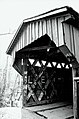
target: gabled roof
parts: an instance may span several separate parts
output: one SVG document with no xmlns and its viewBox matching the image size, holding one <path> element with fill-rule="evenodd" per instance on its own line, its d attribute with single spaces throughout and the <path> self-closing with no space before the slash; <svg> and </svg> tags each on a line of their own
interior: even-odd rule
<svg viewBox="0 0 79 119">
<path fill-rule="evenodd" d="M 18 51 L 19 52 L 23 52 L 30 51 L 28 52 L 33 51 L 38 50 L 36 51 L 43 50 L 48 48 L 52 48 L 50 47 L 55 48 L 56 46 L 56 45 L 50 38 L 46 33 L 45 35 L 44 35 L 37 39 L 32 42 L 23 48 Z"/>
<path fill-rule="evenodd" d="M 45 18 L 51 16 L 55 16 L 59 14 L 68 13 L 69 13 L 75 17 L 75 19 L 79 20 L 79 14 L 74 10 L 70 7 L 66 6 L 63 7 L 54 9 L 45 13 L 39 15 L 29 18 L 23 20 L 23 21 L 17 30 L 8 48 L 7 49 L 6 53 L 9 54 L 11 54 L 12 50 L 13 50 L 14 46 L 15 45 L 17 41 L 19 36 L 24 28 L 25 24 L 32 21 L 39 20 L 43 18 Z"/>
<path fill-rule="evenodd" d="M 62 63 L 69 64 L 71 63 L 74 68 L 75 68 L 79 67 L 78 61 L 77 63 L 75 56 L 74 58 L 74 56 L 69 50 L 66 45 L 63 45 L 59 47 L 58 48 L 55 44 L 50 38 L 47 34 L 46 34 L 42 36 L 33 42 L 26 46 L 20 50 L 16 52 L 14 64 L 13 65 L 16 70 L 22 75 L 22 71 L 21 60 L 24 59 L 28 58 L 31 59 L 37 59 L 45 61 L 52 62 Z"/>
<path fill-rule="evenodd" d="M 60 63 L 64 62 L 62 63 L 68 63 L 68 61 L 65 57 L 62 52 L 61 53 L 58 47 L 57 48 L 55 44 L 50 38 L 47 34 L 46 34 L 42 36 L 33 42 L 26 46 L 20 50 L 16 52 L 16 55 L 17 59 L 27 58 L 44 60 L 56 62 Z"/>
</svg>

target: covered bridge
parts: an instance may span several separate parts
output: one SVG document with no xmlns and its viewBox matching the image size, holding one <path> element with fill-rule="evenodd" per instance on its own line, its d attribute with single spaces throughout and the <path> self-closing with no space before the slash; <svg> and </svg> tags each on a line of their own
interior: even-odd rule
<svg viewBox="0 0 79 119">
<path fill-rule="evenodd" d="M 78 89 L 79 85 L 78 84 L 79 80 L 78 75 L 79 77 L 79 54 L 78 50 L 79 44 L 79 14 L 74 10 L 70 7 L 66 6 L 64 7 L 55 9 L 43 14 L 30 18 L 23 20 L 22 24 L 20 25 L 11 42 L 7 50 L 7 54 L 8 54 L 12 55 L 13 59 L 13 66 L 23 77 L 23 107 L 47 104 L 51 103 L 54 104 L 62 102 L 67 103 L 73 106 L 73 114 L 75 119 L 79 117 L 78 112 L 79 114 L 79 106 L 78 97 L 79 99 Z"/>
</svg>

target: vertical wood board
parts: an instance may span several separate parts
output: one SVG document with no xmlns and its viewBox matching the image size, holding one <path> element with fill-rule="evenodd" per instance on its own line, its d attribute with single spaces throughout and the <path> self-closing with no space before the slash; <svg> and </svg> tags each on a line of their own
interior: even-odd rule
<svg viewBox="0 0 79 119">
<path fill-rule="evenodd" d="M 23 32 L 22 30 L 21 36 L 20 36 L 18 41 L 15 46 L 14 49 L 16 49 L 16 52 L 17 51 L 21 49 L 25 46 L 29 44 L 43 35 L 48 34 L 52 41 L 53 40 L 56 44 L 58 46 L 63 45 L 64 43 L 63 37 L 63 33 L 62 22 L 64 19 L 64 16 L 59 16 L 61 17 L 53 17 L 47 18 L 43 19 L 45 18 L 39 20 L 33 21 L 26 23 L 26 27 L 25 25 Z M 64 26 L 65 38 L 68 48 L 71 49 L 70 46 L 71 46 L 70 37 L 70 32 L 69 25 L 65 24 Z M 65 16 L 65 19 L 69 17 L 69 15 L 67 16 Z M 13 53 L 15 50 L 13 50 L 12 53 L 13 55 Z"/>
</svg>

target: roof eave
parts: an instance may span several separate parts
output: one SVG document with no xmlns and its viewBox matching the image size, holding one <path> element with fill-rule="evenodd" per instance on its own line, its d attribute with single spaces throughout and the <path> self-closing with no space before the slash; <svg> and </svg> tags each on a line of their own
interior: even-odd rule
<svg viewBox="0 0 79 119">
<path fill-rule="evenodd" d="M 68 11 L 67 10 L 67 6 L 59 8 L 58 8 L 47 12 L 33 17 L 22 20 L 25 22 L 28 22 L 37 20 L 43 18 L 53 15 L 64 12 Z"/>
<path fill-rule="evenodd" d="M 14 36 L 7 49 L 6 53 L 10 55 L 11 55 L 11 52 L 13 48 L 13 44 L 15 44 L 15 40 L 17 42 L 16 38 L 17 40 L 17 35 L 18 37 L 21 32 L 25 23 L 23 21 L 18 28 Z"/>
</svg>

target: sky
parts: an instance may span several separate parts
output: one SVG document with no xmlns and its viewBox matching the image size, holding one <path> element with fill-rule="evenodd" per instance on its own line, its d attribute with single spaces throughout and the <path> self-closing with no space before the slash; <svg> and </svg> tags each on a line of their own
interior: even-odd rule
<svg viewBox="0 0 79 119">
<path fill-rule="evenodd" d="M 0 58 L 1 56 L 0 61 L 1 62 L 0 65 L 3 61 L 2 60 L 4 56 L 2 55 L 5 55 L 5 52 L 14 35 L 15 32 L 23 20 L 30 17 L 41 14 L 42 13 L 49 11 L 53 9 L 65 6 L 69 6 L 71 7 L 78 12 L 79 12 L 79 0 L 0 0 Z"/>
</svg>

